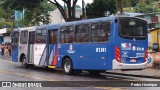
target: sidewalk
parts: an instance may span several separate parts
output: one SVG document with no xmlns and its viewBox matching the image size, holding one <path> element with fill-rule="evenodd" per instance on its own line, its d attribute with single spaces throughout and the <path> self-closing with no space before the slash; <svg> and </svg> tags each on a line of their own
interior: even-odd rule
<svg viewBox="0 0 160 90">
<path fill-rule="evenodd" d="M 0 57 L 0 59 L 9 60 L 11 61 L 11 57 Z"/>
<path fill-rule="evenodd" d="M 115 70 L 111 70 L 106 72 L 106 73 L 109 72 L 110 73 L 111 72 L 112 73 L 116 73 L 129 74 L 140 76 L 153 77 L 160 78 L 160 69 L 148 68 L 147 69 L 134 71 L 127 71 Z"/>
</svg>

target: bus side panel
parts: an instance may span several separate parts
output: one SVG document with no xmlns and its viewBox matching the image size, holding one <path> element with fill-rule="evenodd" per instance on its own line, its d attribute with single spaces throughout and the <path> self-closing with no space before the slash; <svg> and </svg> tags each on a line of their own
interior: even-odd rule
<svg viewBox="0 0 160 90">
<path fill-rule="evenodd" d="M 62 64 L 62 60 L 65 56 L 69 56 L 71 59 L 73 64 L 73 68 L 76 69 L 80 69 L 80 64 L 77 52 L 75 49 L 77 47 L 71 47 L 74 45 L 70 44 L 61 44 L 59 50 L 59 56 L 58 65 L 57 63 L 58 67 L 62 67 L 61 64 Z M 72 48 L 72 49 L 71 50 L 71 48 Z"/>
<path fill-rule="evenodd" d="M 49 56 L 48 65 L 52 65 L 57 66 L 58 60 L 58 45 L 54 44 L 50 44 L 49 46 L 49 50 L 48 53 L 49 51 Z"/>
<path fill-rule="evenodd" d="M 81 69 L 92 70 L 105 70 L 109 69 L 108 64 L 109 61 L 107 53 L 108 53 L 107 48 L 108 48 L 106 43 L 102 44 L 98 43 L 100 44 L 83 44 L 79 46 L 77 46 L 80 52 L 78 53 L 80 53 L 79 56 L 79 61 L 81 64 Z"/>
<path fill-rule="evenodd" d="M 69 44 L 61 45 L 60 51 L 59 55 L 61 56 L 60 59 L 61 61 L 64 56 L 69 56 L 71 59 L 73 63 L 73 69 L 91 70 L 107 70 L 112 68 L 110 64 L 112 62 L 110 58 L 107 54 L 109 52 L 110 52 L 108 48 L 109 48 L 107 44 L 105 43 L 103 44 Z"/>
<path fill-rule="evenodd" d="M 115 57 L 115 47 L 116 33 L 115 35 L 116 29 L 116 24 L 113 19 L 111 26 L 110 36 L 108 44 L 108 46 L 107 50 L 109 51 L 108 54 L 108 59 L 110 60 L 107 61 L 108 63 L 109 70 L 112 70 L 113 66 L 113 63 L 112 62 Z"/>
<path fill-rule="evenodd" d="M 52 62 L 55 54 L 54 51 L 54 45 L 53 44 L 49 44 L 49 52 L 48 50 L 49 54 L 49 60 L 48 64 L 51 65 L 52 65 Z"/>
<path fill-rule="evenodd" d="M 14 62 L 18 62 L 18 47 L 16 47 L 16 48 L 12 50 L 12 61 Z"/>
<path fill-rule="evenodd" d="M 34 48 L 34 65 L 38 65 L 43 66 L 45 64 L 46 58 L 46 51 L 47 53 L 46 45 L 44 44 L 36 44 Z"/>
</svg>

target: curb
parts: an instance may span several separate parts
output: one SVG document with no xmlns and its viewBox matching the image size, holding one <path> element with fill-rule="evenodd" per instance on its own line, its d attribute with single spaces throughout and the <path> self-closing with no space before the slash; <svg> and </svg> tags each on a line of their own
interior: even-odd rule
<svg viewBox="0 0 160 90">
<path fill-rule="evenodd" d="M 2 59 L 6 60 L 11 61 L 11 58 L 1 57 L 0 58 L 1 59 Z"/>
<path fill-rule="evenodd" d="M 105 74 L 113 74 L 117 75 L 130 76 L 135 77 L 146 78 L 159 79 L 160 79 L 160 76 L 153 76 L 141 75 L 129 74 L 121 73 L 109 72 L 105 72 Z"/>
</svg>

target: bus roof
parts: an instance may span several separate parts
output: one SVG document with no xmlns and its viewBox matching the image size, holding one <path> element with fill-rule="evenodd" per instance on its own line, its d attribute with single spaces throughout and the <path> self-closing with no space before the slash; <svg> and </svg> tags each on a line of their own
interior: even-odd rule
<svg viewBox="0 0 160 90">
<path fill-rule="evenodd" d="M 138 17 L 124 16 L 108 16 L 110 17 L 105 17 L 90 19 L 75 21 L 67 22 L 55 24 L 44 25 L 40 26 L 35 26 L 31 27 L 19 28 L 14 29 L 14 31 L 20 30 L 21 31 L 29 29 L 29 30 L 32 29 L 40 29 L 45 28 L 49 30 L 50 29 L 58 29 L 62 26 L 67 26 L 71 25 L 82 24 L 94 22 L 99 22 L 112 21 L 119 18 L 125 17 L 128 18 L 126 17 L 131 18 L 136 18 L 144 20 L 144 19 Z"/>
</svg>

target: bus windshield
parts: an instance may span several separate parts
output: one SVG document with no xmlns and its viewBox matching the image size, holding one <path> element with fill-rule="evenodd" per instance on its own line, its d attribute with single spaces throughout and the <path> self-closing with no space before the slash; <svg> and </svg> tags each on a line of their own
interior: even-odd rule
<svg viewBox="0 0 160 90">
<path fill-rule="evenodd" d="M 141 20 L 136 18 L 120 18 L 119 21 L 119 36 L 123 38 L 130 39 L 134 39 L 132 38 L 139 39 L 146 39 L 147 35 L 147 22 L 145 20 Z"/>
</svg>

